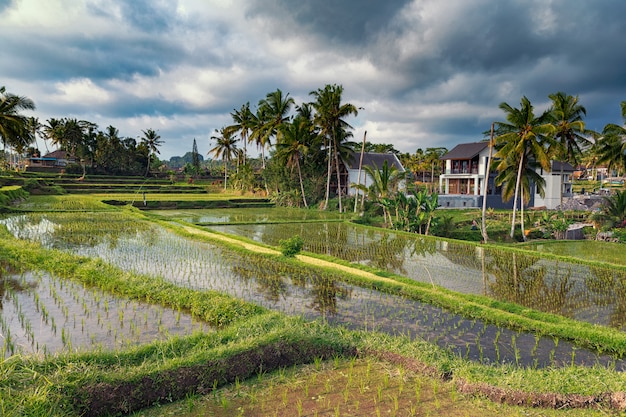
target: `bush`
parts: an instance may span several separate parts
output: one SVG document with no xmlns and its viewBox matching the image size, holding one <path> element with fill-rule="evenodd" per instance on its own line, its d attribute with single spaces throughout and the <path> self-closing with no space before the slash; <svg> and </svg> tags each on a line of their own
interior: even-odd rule
<svg viewBox="0 0 626 417">
<path fill-rule="evenodd" d="M 301 251 L 303 247 L 304 243 L 303 239 L 299 236 L 296 235 L 288 239 L 280 240 L 279 243 L 281 250 L 282 254 L 287 257 L 293 257 Z"/>
</svg>

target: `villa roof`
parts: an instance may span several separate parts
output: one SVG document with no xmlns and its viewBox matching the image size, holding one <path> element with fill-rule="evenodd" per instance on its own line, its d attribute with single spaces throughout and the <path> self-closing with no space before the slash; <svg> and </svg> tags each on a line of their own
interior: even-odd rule
<svg viewBox="0 0 626 417">
<path fill-rule="evenodd" d="M 401 172 L 405 171 L 396 154 L 390 153 L 381 153 L 365 152 L 363 155 L 363 166 L 370 166 L 372 167 L 376 166 L 379 170 L 383 165 L 386 160 L 391 168 L 395 166 Z M 345 162 L 347 169 L 359 169 L 360 153 L 355 152 L 351 152 Z"/>
<path fill-rule="evenodd" d="M 67 152 L 64 150 L 55 150 L 43 156 L 45 158 L 67 159 Z"/>
<path fill-rule="evenodd" d="M 486 148 L 488 147 L 489 143 L 488 141 L 483 141 L 481 142 L 477 142 L 460 144 L 456 145 L 453 149 L 444 155 L 439 159 L 443 160 L 448 160 L 469 159 L 473 158 Z"/>
<path fill-rule="evenodd" d="M 553 161 L 551 161 L 551 171 L 554 172 L 560 171 L 567 172 L 573 172 L 576 170 L 575 169 L 572 165 L 567 162 Z"/>
</svg>

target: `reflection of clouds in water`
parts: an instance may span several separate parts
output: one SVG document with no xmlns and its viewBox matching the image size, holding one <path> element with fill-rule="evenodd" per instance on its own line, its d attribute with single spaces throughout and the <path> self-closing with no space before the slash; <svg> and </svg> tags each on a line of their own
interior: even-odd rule
<svg viewBox="0 0 626 417">
<path fill-rule="evenodd" d="M 19 215 L 0 220 L 0 224 L 5 226 L 9 232 L 15 237 L 19 239 L 35 241 L 39 242 L 44 246 L 49 247 L 53 240 L 54 232 L 61 226 L 44 217 L 43 217 L 37 222 L 32 220 L 32 217 L 27 215 Z"/>
</svg>

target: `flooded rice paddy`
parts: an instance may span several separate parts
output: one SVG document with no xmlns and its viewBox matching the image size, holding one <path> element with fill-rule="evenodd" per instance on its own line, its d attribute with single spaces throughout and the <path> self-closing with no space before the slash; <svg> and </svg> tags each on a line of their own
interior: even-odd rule
<svg viewBox="0 0 626 417">
<path fill-rule="evenodd" d="M 182 287 L 217 290 L 268 308 L 313 319 L 317 318 L 356 329 L 365 329 L 422 338 L 454 351 L 457 355 L 487 363 L 513 363 L 524 366 L 542 367 L 570 364 L 611 365 L 620 370 L 626 369 L 626 362 L 594 353 L 557 339 L 520 333 L 474 320 L 469 320 L 436 307 L 410 299 L 348 284 L 333 275 L 306 268 L 296 268 L 255 255 L 244 255 L 207 243 L 180 237 L 154 224 L 119 215 L 91 213 L 84 216 L 61 214 L 42 214 L 18 216 L 2 221 L 14 235 L 24 239 L 37 240 L 47 247 L 68 250 L 76 254 L 100 258 L 123 269 L 159 276 Z M 584 285 L 589 292 L 602 293 L 602 288 L 589 287 L 588 282 L 579 277 L 576 285 L 570 285 L 572 273 L 557 272 L 540 284 L 533 283 L 526 271 L 532 271 L 532 278 L 548 276 L 547 266 L 534 259 L 524 261 L 515 257 L 480 253 L 475 246 L 455 244 L 428 239 L 419 244 L 409 243 L 410 239 L 364 229 L 350 229 L 335 243 L 329 231 L 341 224 L 317 222 L 316 227 L 295 225 L 297 231 L 312 230 L 328 234 L 328 239 L 316 244 L 322 253 L 361 254 L 349 260 L 373 265 L 394 265 L 405 272 L 422 268 L 422 278 L 439 284 L 458 279 L 479 293 L 485 292 L 515 301 L 545 293 L 547 297 L 558 297 Z M 256 229 L 249 236 L 271 245 L 268 236 L 284 238 L 294 234 L 301 234 L 311 249 L 316 241 L 304 234 L 283 229 L 283 225 L 268 225 L 268 228 Z M 61 308 L 57 320 L 68 320 L 76 333 L 73 315 L 64 313 Z M 410 270 L 405 264 L 410 257 L 428 259 L 423 266 L 416 260 Z M 597 305 L 598 311 L 614 314 L 608 302 Z M 615 276 L 605 276 L 602 285 L 614 285 Z M 556 301 L 563 311 L 570 300 Z M 590 314 L 592 319 L 601 316 L 600 312 Z M 483 264 L 491 264 L 489 271 Z M 71 298 L 70 293 L 61 298 Z M 419 237 L 412 242 L 421 242 Z M 384 259 L 391 256 L 396 260 Z"/>
<path fill-rule="evenodd" d="M 430 283 L 463 293 L 484 295 L 503 301 L 513 302 L 534 309 L 590 323 L 605 325 L 624 330 L 626 325 L 626 273 L 610 268 L 586 265 L 543 258 L 531 252 L 521 253 L 485 248 L 476 245 L 415 236 L 368 228 L 348 223 L 318 223 L 314 225 L 307 224 L 235 225 L 210 226 L 210 230 L 239 235 L 269 245 L 277 246 L 280 240 L 290 236 L 299 235 L 304 239 L 304 250 L 315 253 L 328 255 L 404 276 L 421 282 Z"/>
<path fill-rule="evenodd" d="M 209 326 L 181 311 L 122 298 L 95 288 L 88 288 L 79 283 L 38 272 L 9 272 L 0 272 L 0 327 L 1 343 L 0 358 L 18 354 L 32 354 L 44 356 L 61 352 L 89 351 L 103 349 L 109 350 L 127 347 L 157 340 L 164 340 L 175 335 L 187 335 L 197 331 L 210 331 Z"/>
</svg>

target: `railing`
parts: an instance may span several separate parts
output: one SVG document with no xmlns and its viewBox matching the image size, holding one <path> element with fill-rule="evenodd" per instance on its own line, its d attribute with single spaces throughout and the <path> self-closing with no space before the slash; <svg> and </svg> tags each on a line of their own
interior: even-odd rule
<svg viewBox="0 0 626 417">
<path fill-rule="evenodd" d="M 445 174 L 449 175 L 452 174 L 478 174 L 478 169 L 476 166 L 475 168 L 469 169 L 470 168 L 462 169 L 453 169 L 447 170 L 446 169 Z"/>
</svg>

